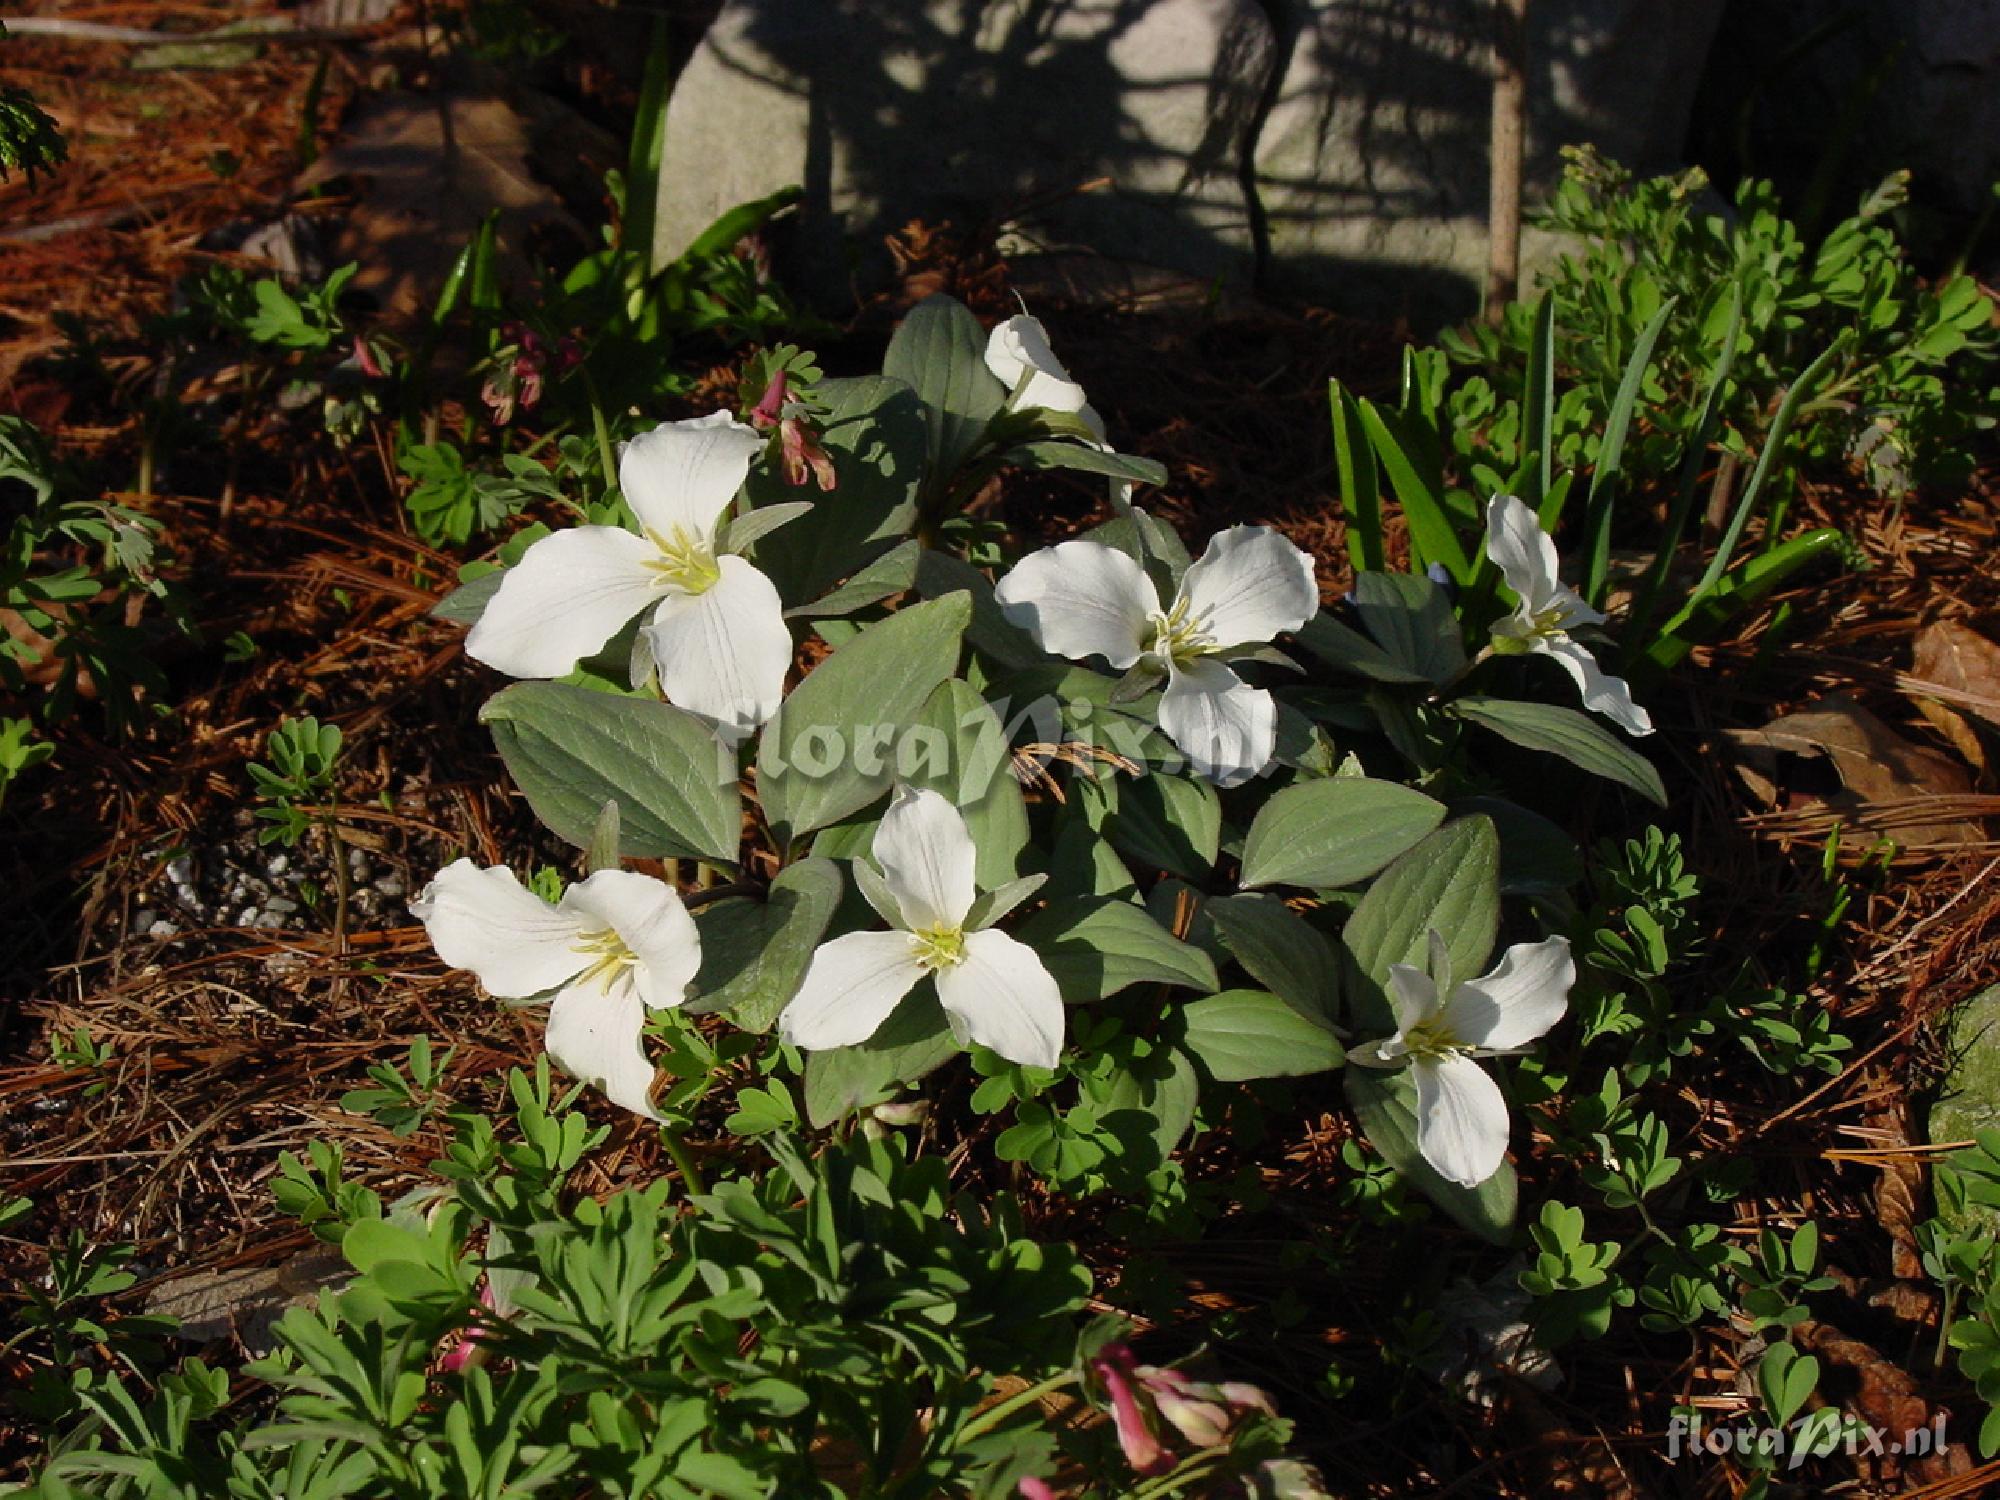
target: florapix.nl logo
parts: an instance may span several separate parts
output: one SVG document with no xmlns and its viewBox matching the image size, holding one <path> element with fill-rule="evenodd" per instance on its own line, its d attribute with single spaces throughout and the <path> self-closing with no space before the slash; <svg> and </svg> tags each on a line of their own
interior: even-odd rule
<svg viewBox="0 0 2000 1500">
<path fill-rule="evenodd" d="M 1709 1424 L 1698 1410 L 1677 1412 L 1666 1429 L 1666 1456 L 1670 1459 L 1731 1457 L 1762 1468 L 1799 1467 L 1808 1460 L 1833 1456 L 1918 1458 L 1943 1453 L 1947 1442 L 1946 1415 L 1939 1411 L 1927 1425 L 1901 1431 L 1871 1426 L 1830 1406 L 1803 1415 L 1788 1424 L 1776 1425 L 1742 1421 Z"/>
</svg>

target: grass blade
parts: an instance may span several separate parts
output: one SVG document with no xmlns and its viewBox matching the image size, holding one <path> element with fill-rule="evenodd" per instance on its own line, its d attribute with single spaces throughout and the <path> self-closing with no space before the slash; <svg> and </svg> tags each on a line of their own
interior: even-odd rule
<svg viewBox="0 0 2000 1500">
<path fill-rule="evenodd" d="M 1382 571 L 1385 567 L 1378 474 L 1371 445 L 1362 428 L 1354 397 L 1337 380 L 1329 380 L 1329 393 L 1340 502 L 1346 517 L 1347 544 L 1350 560 L 1357 571 Z"/>
<path fill-rule="evenodd" d="M 621 235 L 622 247 L 646 258 L 649 270 L 658 268 L 654 262 L 659 170 L 664 148 L 667 105 L 672 82 L 668 16 L 662 11 L 653 20 L 629 148 L 625 176 L 625 199 Z"/>
<path fill-rule="evenodd" d="M 1703 465 L 1718 430 L 1742 327 L 1743 290 L 1740 280 L 1731 284 L 1730 310 L 1722 350 L 1711 372 L 1701 414 L 1683 459 L 1678 488 L 1655 558 L 1636 597 L 1629 622 L 1623 634 L 1625 659 L 1630 662 L 1640 650 L 1645 631 L 1657 608 L 1670 566 L 1693 510 Z"/>
<path fill-rule="evenodd" d="M 1729 565 L 1777 456 L 1782 449 L 1799 406 L 1826 369 L 1845 346 L 1845 338 L 1839 338 L 1818 356 L 1793 383 L 1781 401 L 1749 481 L 1708 566 L 1693 594 L 1696 602 L 1719 582 Z"/>
<path fill-rule="evenodd" d="M 1586 500 L 1586 551 L 1587 563 L 1585 597 L 1593 606 L 1601 606 L 1606 590 L 1611 532 L 1623 448 L 1641 386 L 1650 367 L 1653 350 L 1677 299 L 1667 298 L 1643 330 L 1624 371 L 1619 388 L 1609 412 Z"/>
<path fill-rule="evenodd" d="M 1413 571 L 1421 571 L 1430 561 L 1442 564 L 1457 583 L 1469 582 L 1469 565 L 1442 495 L 1423 480 L 1390 419 L 1369 401 L 1356 401 L 1358 415 L 1406 518 L 1409 527 L 1414 558 Z"/>
<path fill-rule="evenodd" d="M 1532 494 L 1519 497 L 1537 510 L 1553 482 L 1554 354 L 1554 308 L 1552 296 L 1544 292 L 1536 307 L 1523 394 L 1523 456 L 1536 455 L 1538 481 Z"/>
</svg>

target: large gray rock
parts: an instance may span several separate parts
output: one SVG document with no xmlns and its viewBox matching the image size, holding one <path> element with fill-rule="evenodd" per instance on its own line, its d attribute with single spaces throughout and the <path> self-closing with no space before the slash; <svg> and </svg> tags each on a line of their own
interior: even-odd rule
<svg viewBox="0 0 2000 1500">
<path fill-rule="evenodd" d="M 1258 139 L 1255 164 L 1258 196 L 1269 222 L 1273 280 L 1294 290 L 1324 294 L 1346 286 L 1379 311 L 1404 311 L 1421 318 L 1462 315 L 1475 309 L 1486 263 L 1492 49 L 1496 0 L 1309 0 L 1275 105 Z M 1643 172 L 1678 166 L 1696 79 L 1723 5 L 1717 0 L 1532 0 L 1528 54 L 1528 121 L 1524 198 L 1531 204 L 1560 178 L 1562 146 L 1586 143 Z M 1524 261 L 1532 266 L 1538 248 L 1532 230 Z"/>
<path fill-rule="evenodd" d="M 671 257 L 724 210 L 792 183 L 803 186 L 801 270 L 836 294 L 887 266 L 880 238 L 915 217 L 972 224 L 1013 213 L 1045 238 L 1206 275 L 1245 277 L 1253 262 L 1241 165 L 1274 50 L 1271 27 L 1251 0 L 728 0 L 677 83 L 668 110 L 656 250 Z"/>
<path fill-rule="evenodd" d="M 668 117 L 657 249 L 671 256 L 725 209 L 794 182 L 803 185 L 800 271 L 837 294 L 885 269 L 881 237 L 913 217 L 982 223 L 1003 212 L 1031 244 L 1072 245 L 1239 284 L 1266 270 L 1275 284 L 1350 307 L 1442 318 L 1470 310 L 1484 260 L 1493 0 L 727 0 L 676 87 Z M 1723 0 L 1534 0 L 1530 191 L 1555 181 L 1559 146 L 1589 140 L 1639 168 L 1676 164 L 1694 82 Z"/>
<path fill-rule="evenodd" d="M 1705 88 L 1723 131 L 1716 154 L 1728 158 L 1740 139 L 1749 147 L 1749 160 L 1731 162 L 1800 195 L 1826 167 L 1837 184 L 1829 219 L 1847 214 L 1858 196 L 1892 170 L 1911 169 L 1913 199 L 1939 221 L 1948 248 L 1961 243 L 1966 223 L 1981 212 L 2000 173 L 2000 0 L 1909 0 L 1858 6 L 1850 0 L 1735 0 L 1728 8 Z M 1746 100 L 1751 107 L 1748 132 L 1736 117 Z"/>
</svg>

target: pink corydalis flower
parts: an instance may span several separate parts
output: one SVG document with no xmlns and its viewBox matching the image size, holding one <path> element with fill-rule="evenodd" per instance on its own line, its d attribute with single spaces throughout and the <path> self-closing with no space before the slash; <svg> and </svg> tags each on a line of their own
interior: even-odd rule
<svg viewBox="0 0 2000 1500">
<path fill-rule="evenodd" d="M 750 413 L 751 424 L 762 431 L 779 431 L 782 468 L 787 483 L 796 487 L 815 480 L 821 492 L 830 493 L 836 489 L 837 477 L 831 459 L 809 421 L 804 405 L 793 399 L 786 370 L 774 371 L 759 402 Z"/>
<path fill-rule="evenodd" d="M 1044 1480 L 1033 1476 L 1023 1477 L 1018 1483 L 1017 1491 L 1022 1500 L 1056 1500 L 1055 1492 Z"/>
<path fill-rule="evenodd" d="M 1122 1343 L 1107 1344 L 1090 1363 L 1093 1371 L 1103 1382 L 1113 1409 L 1113 1419 L 1119 1445 L 1127 1461 L 1139 1475 L 1149 1477 L 1164 1473 L 1173 1466 L 1173 1460 L 1154 1434 L 1133 1384 L 1137 1371 L 1131 1351 Z"/>
<path fill-rule="evenodd" d="M 521 324 L 507 324 L 502 333 L 512 341 L 512 352 L 501 350 L 495 372 L 483 383 L 481 397 L 492 410 L 495 425 L 507 426 L 517 411 L 534 408 L 542 398 L 546 377 L 566 372 L 581 362 L 582 350 L 575 337 L 565 334 L 551 348 L 537 333 Z"/>
<path fill-rule="evenodd" d="M 458 1373 L 471 1363 L 480 1341 L 489 1329 L 486 1321 L 475 1314 L 455 1344 L 440 1357 L 437 1363 L 438 1372 L 442 1374 Z M 479 1303 L 489 1311 L 495 1310 L 495 1298 L 490 1282 L 482 1279 L 478 1295 Z"/>
<path fill-rule="evenodd" d="M 1242 1382 L 1200 1383 L 1173 1368 L 1140 1366 L 1133 1372 L 1161 1417 L 1196 1447 L 1213 1448 L 1226 1444 L 1237 1418 L 1251 1409 L 1276 1415 L 1268 1397 L 1259 1388 Z"/>
</svg>

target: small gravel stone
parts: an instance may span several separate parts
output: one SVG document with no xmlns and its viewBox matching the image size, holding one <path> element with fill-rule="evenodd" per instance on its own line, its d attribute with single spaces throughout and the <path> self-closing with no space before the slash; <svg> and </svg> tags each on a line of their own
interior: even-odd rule
<svg viewBox="0 0 2000 1500">
<path fill-rule="evenodd" d="M 259 907 L 253 905 L 244 907 L 238 916 L 236 925 L 243 927 L 250 927 L 255 925 L 260 915 Z"/>
<path fill-rule="evenodd" d="M 290 866 L 289 856 L 283 852 L 276 852 L 269 856 L 266 866 L 267 872 L 274 877 L 280 876 L 286 873 Z"/>
<path fill-rule="evenodd" d="M 175 857 L 167 864 L 167 876 L 170 883 L 177 887 L 187 887 L 193 883 L 194 863 L 191 855 L 184 854 Z"/>
<path fill-rule="evenodd" d="M 300 908 L 299 903 L 288 898 L 274 895 L 264 902 L 264 907 L 267 912 L 288 915 L 298 912 Z"/>
<path fill-rule="evenodd" d="M 154 939 L 164 939 L 179 935 L 180 930 L 176 923 L 166 920 L 155 920 L 148 928 L 146 932 L 147 936 Z"/>
<path fill-rule="evenodd" d="M 396 874 L 390 874 L 376 879 L 373 883 L 373 889 L 384 897 L 392 899 L 400 897 L 406 893 L 407 885 L 403 877 Z"/>
<path fill-rule="evenodd" d="M 140 910 L 134 917 L 131 924 L 131 929 L 134 933 L 141 934 L 148 933 L 158 919 L 158 912 L 149 907 Z"/>
</svg>

